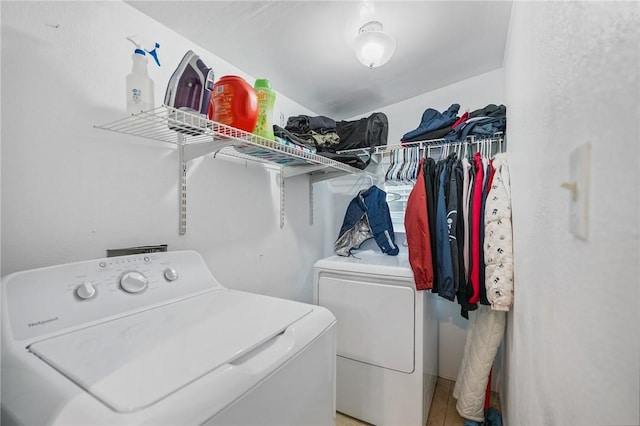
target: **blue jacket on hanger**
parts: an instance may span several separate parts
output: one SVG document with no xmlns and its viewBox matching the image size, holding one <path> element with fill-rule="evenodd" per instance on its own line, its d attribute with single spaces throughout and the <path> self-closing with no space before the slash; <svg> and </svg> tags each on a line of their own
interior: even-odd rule
<svg viewBox="0 0 640 426">
<path fill-rule="evenodd" d="M 349 256 L 352 249 L 357 248 L 366 240 L 373 237 L 384 254 L 396 255 L 400 252 L 395 240 L 395 236 L 386 197 L 386 192 L 375 186 L 372 186 L 366 190 L 360 191 L 356 197 L 351 201 L 347 208 L 342 226 L 334 247 L 337 254 L 343 256 Z"/>
<path fill-rule="evenodd" d="M 447 159 L 447 165 L 442 168 L 440 175 L 436 177 L 439 183 L 438 188 L 436 210 L 436 236 L 435 234 L 437 248 L 436 253 L 436 266 L 438 270 L 437 278 L 438 280 L 437 285 L 438 295 L 449 300 L 453 301 L 455 297 L 455 287 L 453 275 L 453 270 L 452 257 L 449 236 L 447 208 L 446 204 L 445 195 L 446 177 L 447 167 L 450 167 L 450 161 Z"/>
</svg>

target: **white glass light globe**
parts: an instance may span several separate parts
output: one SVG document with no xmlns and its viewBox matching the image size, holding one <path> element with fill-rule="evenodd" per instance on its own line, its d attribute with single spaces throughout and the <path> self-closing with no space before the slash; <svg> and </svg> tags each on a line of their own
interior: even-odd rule
<svg viewBox="0 0 640 426">
<path fill-rule="evenodd" d="M 361 27 L 358 35 L 355 40 L 354 45 L 356 56 L 362 64 L 370 68 L 378 67 L 388 62 L 394 52 L 396 45 L 395 40 L 388 34 L 382 31 L 382 23 L 373 21 L 366 24 Z"/>
</svg>

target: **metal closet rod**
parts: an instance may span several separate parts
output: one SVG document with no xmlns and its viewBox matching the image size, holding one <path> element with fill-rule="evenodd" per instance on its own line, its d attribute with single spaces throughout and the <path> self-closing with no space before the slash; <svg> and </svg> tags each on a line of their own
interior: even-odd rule
<svg viewBox="0 0 640 426">
<path fill-rule="evenodd" d="M 442 148 L 448 146 L 452 146 L 465 144 L 470 145 L 478 145 L 479 148 L 482 143 L 498 143 L 498 152 L 503 152 L 504 134 L 500 132 L 488 137 L 478 138 L 474 136 L 468 136 L 465 140 L 457 141 L 450 141 L 443 139 L 436 139 L 424 141 L 411 142 L 403 144 L 393 145 L 379 146 L 375 148 L 375 154 L 383 154 L 399 150 L 413 148 Z"/>
</svg>

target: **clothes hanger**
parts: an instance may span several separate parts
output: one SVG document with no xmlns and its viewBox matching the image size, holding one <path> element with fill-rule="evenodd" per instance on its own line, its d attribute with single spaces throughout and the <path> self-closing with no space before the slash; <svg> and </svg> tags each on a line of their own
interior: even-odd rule
<svg viewBox="0 0 640 426">
<path fill-rule="evenodd" d="M 393 176 L 392 180 L 398 184 L 400 183 L 400 174 L 402 171 L 403 166 L 404 168 L 404 160 L 405 156 L 404 149 L 400 149 L 399 151 L 398 149 L 398 161 L 396 162 L 396 166 L 393 172 Z"/>
<path fill-rule="evenodd" d="M 411 150 L 411 166 L 408 175 L 408 181 L 412 184 L 416 183 L 415 182 L 415 176 L 417 168 L 417 163 L 419 160 L 419 152 L 418 147 L 412 147 Z"/>
<path fill-rule="evenodd" d="M 404 184 L 404 177 L 406 173 L 406 169 L 408 164 L 409 158 L 408 148 L 407 150 L 406 148 L 402 150 L 402 164 L 398 171 L 398 183 L 400 184 Z"/>
<path fill-rule="evenodd" d="M 421 154 L 421 150 L 419 146 L 415 146 L 417 147 L 414 147 L 415 151 L 414 154 L 414 158 L 412 170 L 410 178 L 411 183 L 414 184 L 417 182 L 418 173 L 420 162 Z"/>
<path fill-rule="evenodd" d="M 351 188 L 348 193 L 355 193 L 360 191 L 364 189 L 368 189 L 369 188 L 376 185 L 376 183 L 373 176 L 369 174 L 362 174 L 356 181 Z M 364 188 L 363 189 L 363 184 L 366 184 L 366 180 L 369 180 L 369 185 L 368 185 Z"/>
<path fill-rule="evenodd" d="M 404 184 L 408 184 L 410 183 L 409 178 L 410 180 L 411 171 L 413 164 L 413 151 L 411 147 L 410 147 L 406 149 L 407 160 L 402 174 L 402 183 Z"/>
<path fill-rule="evenodd" d="M 395 164 L 395 151 L 390 151 L 389 154 L 389 166 L 385 174 L 385 182 L 390 183 L 391 177 L 391 173 Z"/>
<path fill-rule="evenodd" d="M 398 168 L 400 164 L 400 155 L 401 149 L 397 149 L 393 151 L 394 162 L 393 166 L 390 171 L 389 180 L 389 182 L 393 185 L 397 185 L 396 179 L 395 176 Z"/>
<path fill-rule="evenodd" d="M 402 183 L 407 185 L 411 184 L 411 177 L 414 160 L 413 157 L 414 150 L 411 147 L 406 149 L 407 160 L 403 169 L 402 178 Z"/>
</svg>

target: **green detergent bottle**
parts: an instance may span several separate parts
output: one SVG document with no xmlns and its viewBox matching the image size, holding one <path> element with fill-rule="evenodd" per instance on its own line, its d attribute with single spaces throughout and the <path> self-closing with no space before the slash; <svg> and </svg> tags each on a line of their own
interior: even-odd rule
<svg viewBox="0 0 640 426">
<path fill-rule="evenodd" d="M 276 94 L 272 89 L 268 79 L 257 79 L 254 85 L 254 89 L 256 93 L 258 101 L 258 118 L 257 123 L 252 133 L 271 140 L 275 140 L 273 129 L 273 124 L 272 120 L 273 110 L 276 98 Z"/>
</svg>

